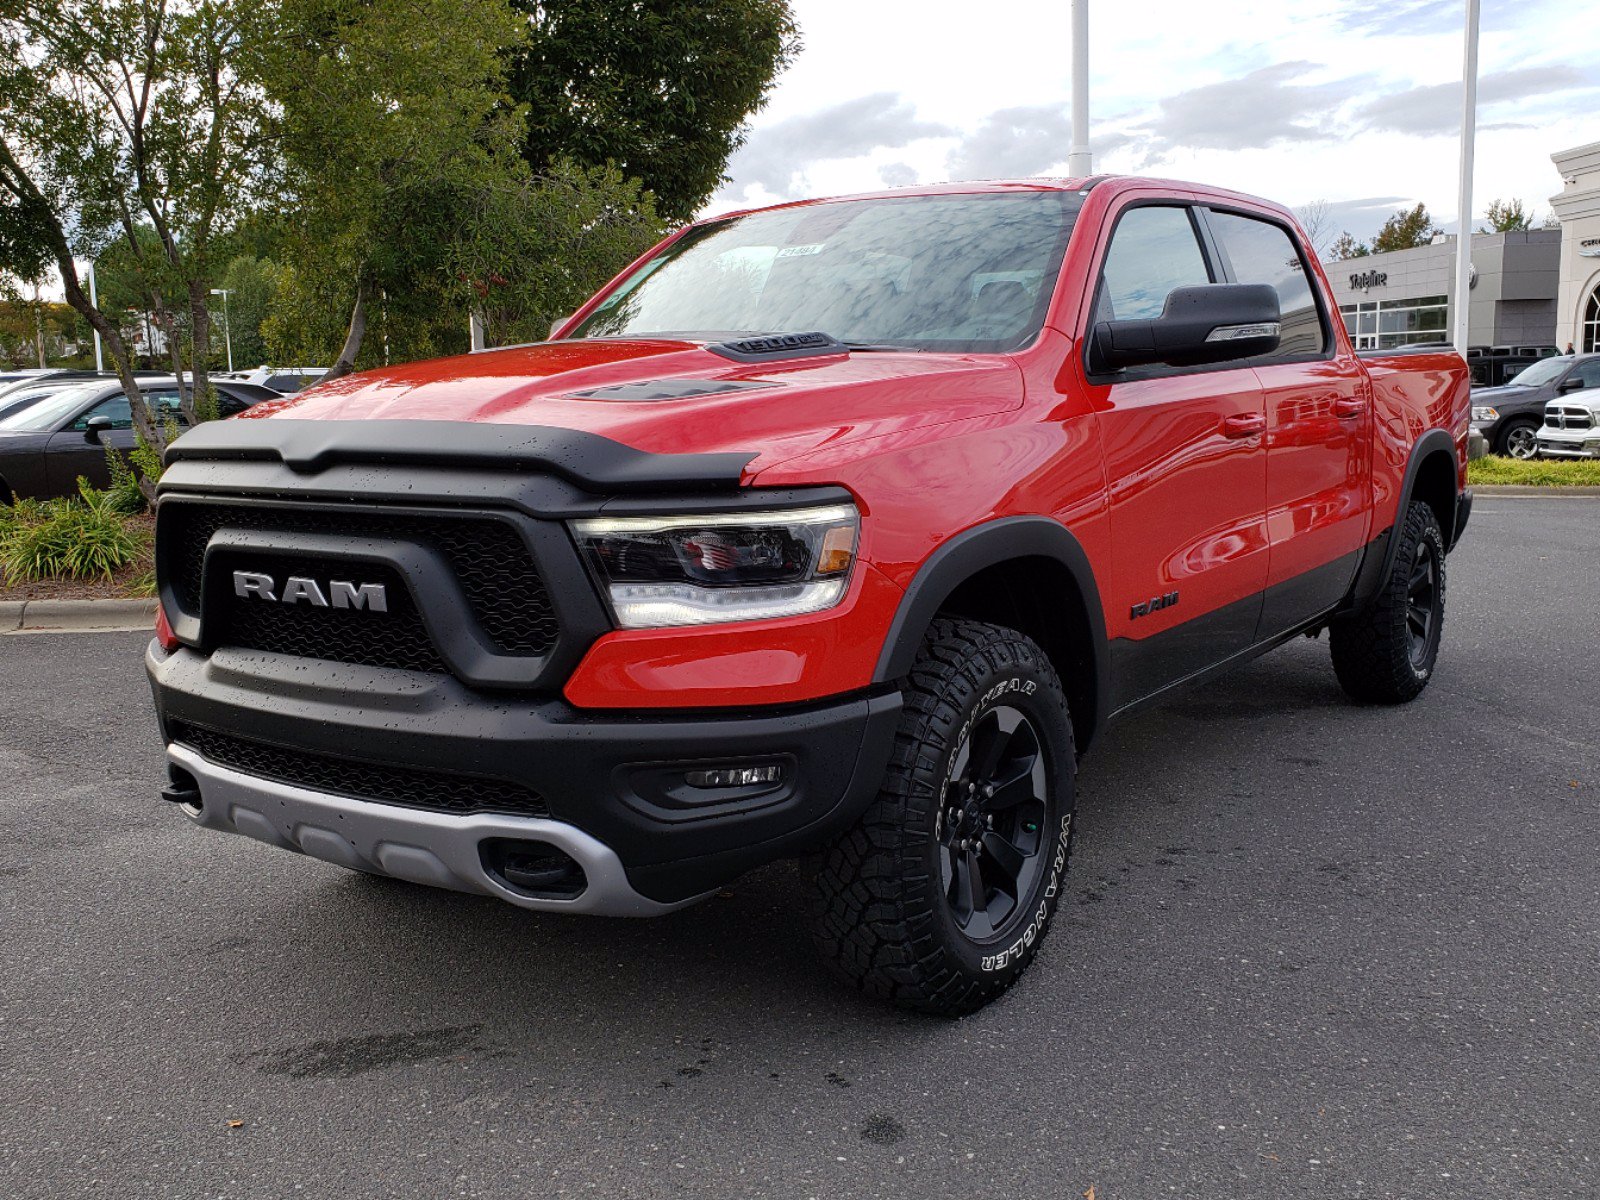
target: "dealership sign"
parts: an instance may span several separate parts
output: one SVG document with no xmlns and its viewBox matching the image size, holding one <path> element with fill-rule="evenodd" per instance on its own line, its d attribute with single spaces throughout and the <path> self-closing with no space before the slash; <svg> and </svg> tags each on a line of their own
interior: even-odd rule
<svg viewBox="0 0 1600 1200">
<path fill-rule="evenodd" d="M 1387 274 L 1383 272 L 1373 271 L 1360 272 L 1349 275 L 1349 285 L 1352 290 L 1366 291 L 1375 287 L 1384 287 L 1387 283 Z"/>
<path fill-rule="evenodd" d="M 1579 256 L 1595 258 L 1600 256 L 1600 238 L 1592 238 L 1579 241 L 1577 252 Z"/>
</svg>

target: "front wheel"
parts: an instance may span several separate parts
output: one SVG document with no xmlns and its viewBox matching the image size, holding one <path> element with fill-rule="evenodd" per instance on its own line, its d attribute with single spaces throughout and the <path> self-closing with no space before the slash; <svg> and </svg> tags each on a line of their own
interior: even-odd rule
<svg viewBox="0 0 1600 1200">
<path fill-rule="evenodd" d="M 1528 421 L 1513 421 L 1501 435 L 1501 453 L 1518 460 L 1531 460 L 1537 456 L 1537 425 Z"/>
<path fill-rule="evenodd" d="M 1442 634 L 1445 604 L 1445 539 L 1432 508 L 1421 502 L 1411 504 L 1394 534 L 1399 540 L 1390 574 L 1380 591 L 1365 611 L 1334 622 L 1330 627 L 1330 645 L 1335 672 L 1344 690 L 1353 698 L 1366 703 L 1401 703 L 1411 700 L 1425 688 L 1433 672 Z"/>
<path fill-rule="evenodd" d="M 1056 907 L 1071 848 L 1075 758 L 1067 701 L 1050 661 L 1036 644 L 1016 631 L 979 622 L 941 618 L 934 622 L 911 673 L 891 764 L 879 794 L 857 824 L 816 859 L 815 940 L 824 959 L 860 990 L 906 1008 L 945 1016 L 975 1011 L 1013 984 L 1033 959 Z"/>
</svg>

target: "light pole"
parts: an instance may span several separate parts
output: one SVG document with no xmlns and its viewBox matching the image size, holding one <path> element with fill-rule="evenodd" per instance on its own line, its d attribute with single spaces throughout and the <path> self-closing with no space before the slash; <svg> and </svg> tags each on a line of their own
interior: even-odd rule
<svg viewBox="0 0 1600 1200">
<path fill-rule="evenodd" d="M 1469 342 L 1472 226 L 1472 206 L 1479 22 L 1479 0 L 1466 0 L 1464 40 L 1463 97 L 1460 143 L 1460 173 L 1458 203 L 1459 229 L 1457 237 L 1454 295 L 1454 346 L 1458 353 L 1466 355 Z"/>
<path fill-rule="evenodd" d="M 1071 40 L 1072 62 L 1072 141 L 1068 162 L 1068 175 L 1074 178 L 1084 178 L 1092 174 L 1092 156 L 1089 143 L 1088 14 L 1088 0 L 1071 0 L 1072 35 Z"/>
<path fill-rule="evenodd" d="M 231 325 L 228 314 L 228 297 L 231 289 L 211 289 L 211 294 L 223 296 L 224 310 L 225 339 L 228 369 L 230 374 L 234 371 L 231 347 Z"/>
</svg>

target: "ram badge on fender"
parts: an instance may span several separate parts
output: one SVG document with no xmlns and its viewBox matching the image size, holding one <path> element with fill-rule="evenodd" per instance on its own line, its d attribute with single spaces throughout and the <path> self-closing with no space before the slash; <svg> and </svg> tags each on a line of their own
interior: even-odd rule
<svg viewBox="0 0 1600 1200">
<path fill-rule="evenodd" d="M 1467 521 L 1468 370 L 1446 346 L 1357 356 L 1302 232 L 1284 207 L 1212 188 L 1135 177 L 953 185 L 790 205 L 690 225 L 636 262 L 543 343 L 353 374 L 188 434 L 171 448 L 157 519 L 161 614 L 147 662 L 169 755 L 168 796 L 194 821 L 363 871 L 494 896 L 529 909 L 631 916 L 672 911 L 779 857 L 802 857 L 815 877 L 815 939 L 825 961 L 861 991 L 923 1012 L 967 1013 L 1015 983 L 1044 939 L 1070 867 L 1076 767 L 1107 721 L 1304 633 L 1327 629 L 1338 680 L 1360 702 L 1405 702 L 1426 687 L 1440 648 L 1448 555 Z"/>
</svg>

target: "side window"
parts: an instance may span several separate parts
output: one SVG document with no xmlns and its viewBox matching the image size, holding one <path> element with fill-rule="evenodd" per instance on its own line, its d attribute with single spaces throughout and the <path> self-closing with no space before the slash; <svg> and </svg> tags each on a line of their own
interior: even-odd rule
<svg viewBox="0 0 1600 1200">
<path fill-rule="evenodd" d="M 218 416 L 224 418 L 236 415 L 246 410 L 250 405 L 249 401 L 241 399 L 231 394 L 218 390 L 217 397 Z"/>
<path fill-rule="evenodd" d="M 1168 294 L 1176 288 L 1213 283 L 1186 207 L 1144 206 L 1125 211 L 1117 223 L 1102 268 L 1095 320 L 1147 319 L 1160 316 Z"/>
<path fill-rule="evenodd" d="M 182 414 L 179 393 L 174 389 L 167 390 L 153 390 L 145 393 L 145 398 L 153 416 L 158 423 L 164 423 L 170 420 L 181 425 L 187 424 Z"/>
<path fill-rule="evenodd" d="M 1600 358 L 1583 362 L 1576 365 L 1568 378 L 1576 378 L 1582 381 L 1583 388 L 1588 389 L 1600 387 Z"/>
<path fill-rule="evenodd" d="M 72 429 L 79 431 L 86 430 L 90 417 L 109 417 L 113 430 L 125 430 L 133 428 L 129 403 L 125 394 L 119 393 L 104 400 L 83 414 L 74 422 Z"/>
<path fill-rule="evenodd" d="M 265 386 L 281 393 L 290 394 L 298 392 L 302 386 L 302 378 L 297 375 L 283 374 L 269 377 L 265 382 Z"/>
<path fill-rule="evenodd" d="M 1268 358 L 1277 358 L 1325 353 L 1328 341 L 1304 261 L 1286 229 L 1270 222 L 1214 210 L 1209 213 L 1210 226 L 1232 268 L 1236 283 L 1271 284 L 1278 292 L 1281 316 L 1280 347 Z"/>
</svg>

